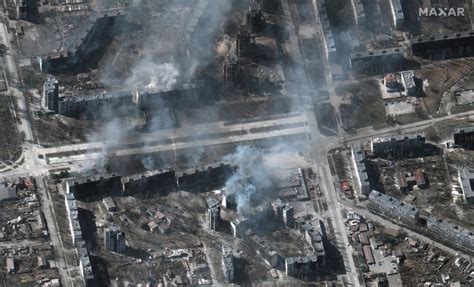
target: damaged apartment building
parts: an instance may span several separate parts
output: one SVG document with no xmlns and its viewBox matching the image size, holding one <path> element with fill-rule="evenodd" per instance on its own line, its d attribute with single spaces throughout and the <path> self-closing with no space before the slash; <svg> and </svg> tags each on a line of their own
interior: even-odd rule
<svg viewBox="0 0 474 287">
<path fill-rule="evenodd" d="M 178 174 L 171 170 L 162 170 L 154 171 L 143 174 L 122 177 L 122 176 L 114 174 L 95 176 L 65 180 L 62 185 L 64 192 L 66 209 L 68 216 L 69 229 L 71 236 L 72 242 L 76 249 L 81 269 L 81 274 L 86 286 L 92 286 L 95 277 L 92 271 L 88 250 L 86 249 L 79 217 L 79 213 L 76 200 L 87 201 L 95 200 L 112 201 L 114 196 L 132 196 L 140 198 L 147 198 L 164 195 L 179 189 L 184 190 L 191 185 L 192 181 L 196 180 L 196 188 L 201 187 L 203 191 L 208 191 L 208 187 L 212 186 L 216 184 L 223 186 L 227 178 L 233 170 L 230 166 L 222 163 L 217 163 L 193 169 L 193 173 L 182 173 Z M 113 226 L 104 230 L 104 248 L 118 253 L 122 253 L 126 250 L 125 239 L 125 233 Z M 203 184 L 208 180 L 211 184 Z M 116 211 L 112 204 L 107 204 L 110 206 Z"/>
<path fill-rule="evenodd" d="M 460 128 L 456 128 L 454 131 L 454 146 L 456 147 L 463 148 L 469 150 L 474 150 L 474 127 L 462 127 Z"/>
<path fill-rule="evenodd" d="M 337 58 L 337 51 L 333 33 L 330 23 L 324 0 L 312 0 L 313 6 L 313 10 L 314 8 L 316 14 L 319 15 L 319 23 L 321 30 L 323 33 L 323 45 L 326 58 L 330 61 L 335 61 Z"/>
<path fill-rule="evenodd" d="M 326 264 L 326 250 L 327 240 L 325 232 L 324 223 L 319 220 L 313 220 L 308 217 L 301 217 L 295 218 L 294 209 L 288 203 L 284 203 L 281 199 L 277 199 L 275 202 L 262 204 L 257 207 L 242 214 L 236 214 L 235 218 L 230 218 L 230 231 L 233 236 L 244 240 L 263 260 L 269 268 L 276 268 L 282 270 L 288 276 L 298 278 L 313 277 L 317 277 L 320 271 L 323 270 Z M 272 242 L 264 238 L 267 234 L 272 233 L 280 228 L 295 229 L 311 248 L 310 253 L 297 255 L 287 256 L 282 252 L 272 247 Z M 221 206 L 217 200 L 211 197 L 207 201 L 207 219 L 210 230 L 223 230 L 224 220 L 221 215 L 221 212 L 228 212 L 225 206 Z M 267 222 L 266 227 L 262 229 L 261 222 Z M 233 278 L 229 273 L 225 279 Z M 225 267 L 231 263 L 226 263 L 223 257 Z M 215 225 L 220 222 L 221 227 Z M 228 273 L 229 268 L 224 268 Z"/>
<path fill-rule="evenodd" d="M 376 161 L 377 159 L 381 159 L 395 161 L 413 158 L 417 158 L 429 156 L 439 155 L 442 151 L 434 145 L 427 143 L 423 134 L 416 134 L 412 135 L 400 135 L 381 138 L 373 139 L 364 144 L 354 146 L 351 151 L 353 164 L 356 171 L 356 183 L 359 187 L 360 193 L 367 196 L 373 189 L 378 190 L 383 189 L 380 183 L 380 173 Z M 421 170 L 415 170 L 413 175 L 405 173 L 399 175 L 399 185 L 402 190 L 408 190 L 413 186 L 419 184 L 419 188 L 425 188 L 428 183 Z"/>
<path fill-rule="evenodd" d="M 352 71 L 357 74 L 374 75 L 406 70 L 410 68 L 410 64 L 406 57 L 406 50 L 402 47 L 393 47 L 395 48 L 374 49 L 370 51 L 360 52 L 354 52 L 349 55 L 349 66 Z"/>
<path fill-rule="evenodd" d="M 77 256 L 79 263 L 80 273 L 83 280 L 84 286 L 95 286 L 95 276 L 93 272 L 91 263 L 90 261 L 89 252 L 86 247 L 85 241 L 83 239 L 81 226 L 79 220 L 79 214 L 77 206 L 75 197 L 73 193 L 66 193 L 65 196 L 65 201 L 66 209 L 68 216 L 69 227 L 71 234 L 72 242 L 76 249 Z"/>
<path fill-rule="evenodd" d="M 99 116 L 103 110 L 109 110 L 124 111 L 123 107 L 129 107 L 129 109 L 146 110 L 158 110 L 164 106 L 173 107 L 183 106 L 182 103 L 186 103 L 186 105 L 202 105 L 204 101 L 200 96 L 203 86 L 203 82 L 189 82 L 166 90 L 149 88 L 115 91 L 81 94 L 66 96 L 59 93 L 57 80 L 50 79 L 44 83 L 41 103 L 43 110 L 49 112 L 66 116 L 78 118 L 83 116 L 93 118 Z"/>
<path fill-rule="evenodd" d="M 427 36 L 415 38 L 411 40 L 411 48 L 414 56 L 434 61 L 468 57 L 474 56 L 474 30 L 469 32 L 460 32 L 449 34 Z"/>
<path fill-rule="evenodd" d="M 254 1 L 250 4 L 249 9 L 246 15 L 246 23 L 241 28 L 226 58 L 223 69 L 224 81 L 228 87 L 241 87 L 250 91 L 265 90 L 271 92 L 280 90 L 284 81 L 284 75 L 281 67 L 271 63 L 280 57 L 280 49 L 274 33 L 273 24 L 268 22 L 263 13 L 260 4 Z"/>
<path fill-rule="evenodd" d="M 216 187 L 222 187 L 227 179 L 233 174 L 234 169 L 231 165 L 221 162 L 218 162 L 198 167 L 179 173 L 172 170 L 160 170 L 152 171 L 142 174 L 124 176 L 113 174 L 102 175 L 65 180 L 63 184 L 63 188 L 66 194 L 73 193 L 79 199 L 89 200 L 96 197 L 104 197 L 112 195 L 120 195 L 132 196 L 140 198 L 147 198 L 166 195 L 170 192 L 178 190 L 185 190 L 193 192 L 203 192 L 211 190 Z"/>
<path fill-rule="evenodd" d="M 97 53 L 104 49 L 112 40 L 114 36 L 111 32 L 111 27 L 125 22 L 125 14 L 123 9 L 115 9 L 100 12 L 92 11 L 88 11 L 88 20 L 75 31 L 75 33 L 70 33 L 64 37 L 64 42 L 60 50 L 52 51 L 44 54 L 32 55 L 32 61 L 36 63 L 42 71 L 51 72 L 58 72 L 70 70 L 78 70 L 91 65 L 97 57 Z"/>
<path fill-rule="evenodd" d="M 420 210 L 416 207 L 406 203 L 396 198 L 389 196 L 377 191 L 373 190 L 369 196 L 368 208 L 373 212 L 403 224 L 404 225 L 419 232 L 432 236 L 438 240 L 461 250 L 465 250 L 471 253 L 474 248 L 474 235 L 472 231 L 462 227 L 432 216 L 425 217 L 420 214 Z"/>
<path fill-rule="evenodd" d="M 370 148 L 367 154 L 368 157 L 373 158 L 381 158 L 391 160 L 398 160 L 431 156 L 440 154 L 441 150 L 435 146 L 426 142 L 425 134 L 415 134 L 413 135 L 398 135 L 374 139 L 370 141 Z"/>
</svg>

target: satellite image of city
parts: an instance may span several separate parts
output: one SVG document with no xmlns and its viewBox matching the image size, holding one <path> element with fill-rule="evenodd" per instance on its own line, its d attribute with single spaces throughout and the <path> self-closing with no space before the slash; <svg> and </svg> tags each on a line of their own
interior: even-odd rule
<svg viewBox="0 0 474 287">
<path fill-rule="evenodd" d="M 0 10 L 0 287 L 84 287 L 250 286 L 451 287 L 474 286 L 474 0 L 2 0 Z"/>
</svg>

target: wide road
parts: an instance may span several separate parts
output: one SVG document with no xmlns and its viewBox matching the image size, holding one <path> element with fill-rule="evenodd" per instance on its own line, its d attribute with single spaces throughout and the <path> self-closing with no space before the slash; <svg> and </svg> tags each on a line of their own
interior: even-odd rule
<svg viewBox="0 0 474 287">
<path fill-rule="evenodd" d="M 328 151 L 338 145 L 338 137 L 329 138 L 321 135 L 315 113 L 312 109 L 308 109 L 306 116 L 311 137 L 309 142 L 313 169 L 319 175 L 318 179 L 324 195 L 335 237 L 333 242 L 336 246 L 344 260 L 345 274 L 338 275 L 338 279 L 346 285 L 359 286 L 358 273 L 352 255 L 352 251 L 347 248 L 348 244 L 348 238 L 344 224 L 341 211 L 338 204 L 332 175 L 329 168 L 328 155 Z M 285 67 L 288 80 L 293 81 L 297 84 L 291 87 L 294 89 L 289 89 L 289 93 L 297 93 L 302 103 L 316 95 L 311 92 L 311 87 L 315 86 L 311 79 L 312 79 L 305 67 L 305 61 L 299 45 L 303 39 L 299 38 L 295 31 L 299 28 L 297 19 L 292 19 L 292 15 L 299 15 L 299 11 L 293 11 L 297 8 L 298 3 L 292 3 L 288 0 L 281 1 L 285 16 L 288 20 L 287 24 L 289 33 L 291 52 L 291 56 L 295 64 L 290 67 Z M 321 35 L 320 26 L 315 24 L 309 29 L 313 29 L 313 35 L 319 35 L 318 40 L 324 41 Z M 312 15 L 317 24 L 318 11 L 313 11 L 316 15 Z M 325 57 L 325 55 L 304 55 L 306 56 Z"/>
<path fill-rule="evenodd" d="M 145 136 L 139 140 L 134 138 L 118 143 L 99 142 L 69 145 L 47 148 L 38 148 L 36 151 L 38 155 L 42 155 L 49 160 L 50 163 L 57 163 L 78 160 L 82 160 L 93 159 L 103 155 L 107 151 L 113 151 L 118 155 L 131 155 L 173 150 L 194 148 L 204 146 L 217 145 L 269 139 L 277 139 L 278 137 L 302 135 L 307 133 L 307 122 L 305 113 L 296 116 L 292 116 L 285 118 L 240 124 L 226 125 L 226 122 L 219 122 L 202 125 L 197 125 L 174 129 L 165 130 Z"/>
<path fill-rule="evenodd" d="M 415 122 L 410 124 L 402 125 L 398 125 L 394 127 L 389 127 L 377 130 L 370 128 L 359 129 L 356 135 L 352 135 L 346 134 L 342 136 L 342 140 L 347 143 L 349 143 L 379 136 L 387 135 L 392 134 L 403 134 L 411 133 L 422 130 L 431 126 L 437 123 L 455 120 L 474 116 L 474 111 L 467 111 L 469 112 L 464 112 L 426 120 Z"/>
</svg>

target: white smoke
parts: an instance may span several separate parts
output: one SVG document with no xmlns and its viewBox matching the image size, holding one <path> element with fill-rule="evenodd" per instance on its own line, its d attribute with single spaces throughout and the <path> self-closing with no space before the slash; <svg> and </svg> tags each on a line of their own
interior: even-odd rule
<svg viewBox="0 0 474 287">
<path fill-rule="evenodd" d="M 141 62 L 132 69 L 132 72 L 130 77 L 126 79 L 125 86 L 132 87 L 146 87 L 152 89 L 166 90 L 173 88 L 174 85 L 176 85 L 179 74 L 179 70 L 176 64 L 172 63 L 154 63 L 146 59 Z"/>
<path fill-rule="evenodd" d="M 246 209 L 258 204 L 258 201 L 265 196 L 266 191 L 272 186 L 272 181 L 270 176 L 263 167 L 262 160 L 263 151 L 251 146 L 238 146 L 234 154 L 225 156 L 224 160 L 238 167 L 238 171 L 234 173 L 232 177 L 228 179 L 225 185 L 226 195 L 234 199 L 239 213 L 245 212 Z"/>
</svg>

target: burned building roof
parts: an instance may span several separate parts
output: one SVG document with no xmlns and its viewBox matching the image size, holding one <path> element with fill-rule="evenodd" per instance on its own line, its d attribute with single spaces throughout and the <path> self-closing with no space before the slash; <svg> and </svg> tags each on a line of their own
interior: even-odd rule
<svg viewBox="0 0 474 287">
<path fill-rule="evenodd" d="M 150 171 L 146 173 L 130 175 L 122 178 L 121 180 L 123 188 L 124 193 L 130 196 L 142 198 L 148 198 L 160 195 L 164 195 L 172 191 L 176 190 L 177 184 L 176 176 L 174 170 L 157 170 L 153 171 Z"/>
<path fill-rule="evenodd" d="M 109 193 L 121 191 L 121 176 L 114 174 L 106 174 L 108 175 L 92 176 L 67 180 L 64 182 L 64 186 L 66 193 L 73 193 L 78 198 L 86 198 L 90 196 L 95 196 L 101 194 L 109 194 Z"/>
<path fill-rule="evenodd" d="M 372 140 L 371 147 L 374 158 L 378 158 L 398 160 L 410 158 L 426 157 L 427 156 L 437 155 L 441 153 L 440 149 L 433 145 L 425 143 L 425 139 L 424 134 L 414 134 L 410 135 L 398 135 L 380 138 Z"/>
<path fill-rule="evenodd" d="M 230 165 L 222 162 L 216 162 L 207 165 L 190 169 L 177 173 L 178 188 L 193 191 L 204 191 L 208 190 L 222 187 L 233 172 L 234 168 Z"/>
<path fill-rule="evenodd" d="M 224 273 L 225 280 L 226 282 L 230 282 L 234 281 L 235 277 L 235 266 L 234 259 L 233 250 L 231 246 L 223 245 L 222 248 L 222 265 Z"/>
<path fill-rule="evenodd" d="M 458 105 L 464 106 L 469 105 L 473 105 L 474 103 L 474 90 L 472 89 L 469 89 L 465 90 L 459 90 L 454 92 L 454 94 L 457 106 Z"/>
<path fill-rule="evenodd" d="M 366 23 L 366 17 L 363 5 L 361 0 L 351 0 L 351 3 L 353 7 L 353 9 L 355 13 L 355 21 L 357 25 L 365 25 Z"/>
<path fill-rule="evenodd" d="M 112 109 L 116 106 L 126 105 L 135 105 L 149 109 L 157 109 L 163 105 L 171 106 L 186 100 L 187 104 L 197 103 L 202 100 L 199 96 L 199 91 L 203 88 L 203 84 L 200 80 L 193 82 L 188 82 L 165 89 L 158 87 L 154 88 L 146 87 L 140 87 L 132 89 L 111 91 L 106 92 L 98 91 L 94 93 L 80 94 L 69 96 L 59 96 L 59 102 L 58 113 L 62 115 L 73 117 L 78 117 L 88 111 L 98 111 L 98 107 L 105 105 Z M 157 101 L 158 98 L 164 101 Z"/>
<path fill-rule="evenodd" d="M 125 18 L 123 9 L 115 9 L 100 12 L 91 11 L 79 16 L 73 16 L 53 19 L 57 26 L 52 26 L 48 23 L 39 27 L 40 31 L 49 31 L 44 34 L 40 34 L 45 40 L 48 34 L 54 32 L 59 27 L 63 26 L 62 33 L 62 37 L 57 36 L 48 38 L 55 39 L 60 39 L 60 41 L 51 41 L 46 45 L 43 44 L 38 54 L 38 45 L 31 45 L 28 41 L 34 40 L 25 40 L 24 47 L 35 47 L 35 49 L 30 49 L 25 52 L 30 55 L 35 59 L 41 62 L 45 70 L 49 70 L 53 71 L 60 70 L 76 65 L 78 62 L 86 60 L 90 55 L 104 47 L 108 42 L 110 30 L 108 28 L 118 21 L 123 21 Z M 26 38 L 37 39 L 31 36 Z"/>
<path fill-rule="evenodd" d="M 392 48 L 376 49 L 371 51 L 361 52 L 354 52 L 349 55 L 349 62 L 351 70 L 357 73 L 361 73 L 369 75 L 374 75 L 388 73 L 403 70 L 407 68 L 407 62 L 405 56 L 405 49 L 402 47 L 394 47 Z"/>
<path fill-rule="evenodd" d="M 441 60 L 466 57 L 470 57 L 474 55 L 474 30 L 469 32 L 460 32 L 449 34 L 435 35 L 418 37 L 411 40 L 411 46 L 413 55 L 431 60 Z"/>
</svg>

